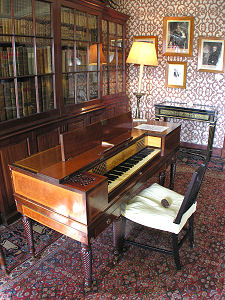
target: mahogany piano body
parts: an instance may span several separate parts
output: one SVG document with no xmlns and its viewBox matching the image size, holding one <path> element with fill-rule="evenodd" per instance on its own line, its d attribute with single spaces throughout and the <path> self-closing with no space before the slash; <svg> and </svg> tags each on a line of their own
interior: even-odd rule
<svg viewBox="0 0 225 300">
<path fill-rule="evenodd" d="M 22 214 L 30 248 L 30 252 L 34 254 L 34 248 L 31 228 L 29 220 L 34 220 L 74 239 L 81 242 L 81 249 L 85 270 L 85 283 L 88 287 L 91 283 L 91 240 L 96 237 L 116 219 L 120 216 L 121 205 L 145 183 L 147 179 L 159 171 L 164 171 L 168 165 L 175 162 L 176 153 L 179 147 L 180 139 L 180 125 L 171 123 L 155 121 L 147 121 L 147 124 L 164 126 L 168 127 L 162 132 L 139 130 L 135 128 L 139 123 L 134 123 L 129 113 L 88 126 L 88 127 L 61 134 L 60 139 L 60 145 L 16 162 L 10 166 L 15 199 L 18 211 Z M 135 158 L 140 151 L 144 152 L 147 146 L 147 156 L 131 168 L 132 172 L 123 172 L 119 179 L 114 180 L 114 168 L 119 168 L 126 161 Z M 112 176 L 114 181 L 108 184 L 108 177 L 111 181 Z"/>
</svg>

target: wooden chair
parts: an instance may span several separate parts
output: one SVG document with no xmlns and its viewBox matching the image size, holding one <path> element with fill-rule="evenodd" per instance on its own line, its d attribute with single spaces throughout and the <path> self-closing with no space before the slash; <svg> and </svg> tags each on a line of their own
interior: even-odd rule
<svg viewBox="0 0 225 300">
<path fill-rule="evenodd" d="M 185 196 L 177 193 L 156 183 L 145 189 L 136 196 L 130 200 L 128 202 L 122 212 L 121 220 L 115 232 L 116 236 L 114 234 L 114 245 L 116 246 L 115 253 L 121 254 L 124 242 L 144 248 L 153 250 L 174 256 L 175 263 L 178 270 L 181 268 L 179 253 L 179 249 L 189 235 L 190 245 L 193 248 L 194 238 L 193 228 L 194 214 L 196 210 L 196 200 L 206 169 L 206 165 L 202 164 L 193 174 Z M 127 219 L 150 228 L 171 232 L 172 234 L 172 250 L 163 249 L 148 245 L 141 244 L 134 241 L 124 239 L 126 220 Z M 186 232 L 180 241 L 178 239 L 178 235 L 183 228 Z M 188 229 L 184 226 L 187 222 L 189 223 Z"/>
</svg>

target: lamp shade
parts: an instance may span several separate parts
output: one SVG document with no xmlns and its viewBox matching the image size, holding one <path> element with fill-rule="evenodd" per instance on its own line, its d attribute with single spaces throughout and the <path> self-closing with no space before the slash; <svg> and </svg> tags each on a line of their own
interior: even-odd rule
<svg viewBox="0 0 225 300">
<path fill-rule="evenodd" d="M 97 48 L 98 50 L 97 44 L 92 44 L 91 46 L 90 44 L 89 51 L 89 65 L 97 65 L 97 51 L 98 53 Z M 105 56 L 104 56 L 102 48 L 102 44 L 99 45 L 100 49 L 100 64 L 105 64 L 106 62 Z"/>
<path fill-rule="evenodd" d="M 127 63 L 131 63 L 136 64 L 143 65 L 158 66 L 158 64 L 155 46 L 154 44 L 147 42 L 134 42 L 130 50 L 128 57 L 126 61 Z"/>
</svg>

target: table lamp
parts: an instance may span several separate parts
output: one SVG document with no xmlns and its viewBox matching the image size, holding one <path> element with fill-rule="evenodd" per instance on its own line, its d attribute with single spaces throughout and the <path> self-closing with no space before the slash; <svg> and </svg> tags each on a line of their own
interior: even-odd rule
<svg viewBox="0 0 225 300">
<path fill-rule="evenodd" d="M 138 89 L 138 93 L 135 93 L 137 100 L 136 118 L 140 118 L 140 109 L 139 105 L 140 103 L 140 99 L 144 94 L 145 93 L 141 93 L 141 85 L 144 65 L 153 66 L 158 66 L 157 56 L 156 53 L 155 44 L 154 44 L 147 42 L 134 42 L 130 50 L 128 57 L 126 61 L 128 63 L 139 64 L 140 66 L 139 81 Z"/>
</svg>

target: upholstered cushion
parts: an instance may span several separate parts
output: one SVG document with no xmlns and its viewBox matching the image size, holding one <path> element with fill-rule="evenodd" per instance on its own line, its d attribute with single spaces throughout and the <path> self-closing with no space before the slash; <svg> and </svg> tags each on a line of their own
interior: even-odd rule
<svg viewBox="0 0 225 300">
<path fill-rule="evenodd" d="M 182 217 L 180 224 L 173 223 L 176 217 L 183 200 L 184 196 L 179 194 L 156 183 L 140 192 L 139 194 L 130 200 L 126 206 L 125 210 L 122 212 L 123 216 L 135 222 L 143 225 L 149 227 L 166 231 L 172 232 L 178 234 L 190 216 L 195 212 L 196 208 L 196 203 L 191 206 L 188 210 Z M 161 199 L 166 199 L 170 204 L 168 208 L 164 207 L 161 203 Z"/>
</svg>

